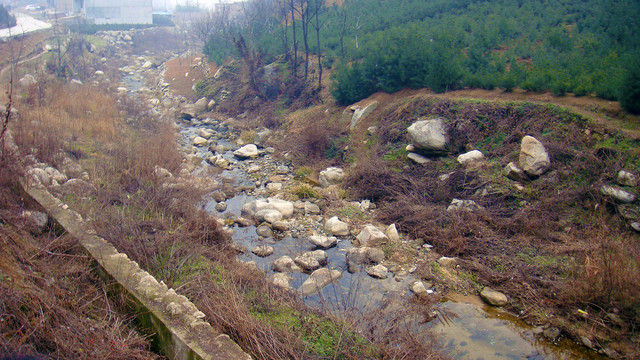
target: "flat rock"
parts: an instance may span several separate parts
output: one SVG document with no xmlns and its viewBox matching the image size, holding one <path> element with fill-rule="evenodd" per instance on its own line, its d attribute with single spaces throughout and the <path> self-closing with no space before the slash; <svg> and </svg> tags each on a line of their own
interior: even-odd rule
<svg viewBox="0 0 640 360">
<path fill-rule="evenodd" d="M 251 252 L 260 257 L 266 257 L 272 255 L 274 252 L 274 248 L 270 246 L 265 245 L 259 246 L 258 246 L 252 249 Z"/>
<path fill-rule="evenodd" d="M 307 240 L 315 246 L 325 249 L 327 249 L 337 245 L 338 240 L 336 237 L 318 236 L 309 236 Z"/>
<path fill-rule="evenodd" d="M 243 213 L 253 217 L 255 214 L 257 212 L 264 209 L 271 209 L 278 210 L 282 214 L 283 218 L 291 218 L 294 213 L 294 208 L 293 203 L 284 200 L 272 198 L 266 199 L 258 199 L 243 205 L 242 210 Z"/>
<path fill-rule="evenodd" d="M 327 234 L 337 236 L 345 236 L 349 235 L 349 226 L 347 223 L 340 221 L 338 217 L 334 216 L 327 221 L 324 226 L 324 230 Z"/>
<path fill-rule="evenodd" d="M 315 293 L 319 291 L 333 282 L 338 280 L 342 277 L 343 273 L 338 270 L 334 270 L 323 268 L 314 271 L 306 281 L 304 282 L 300 288 L 300 290 L 303 296 L 307 296 Z"/>
<path fill-rule="evenodd" d="M 492 289 L 486 286 L 480 293 L 481 298 L 487 303 L 491 305 L 500 307 L 506 305 L 508 302 L 506 295 L 498 291 Z"/>
<path fill-rule="evenodd" d="M 422 165 L 423 165 L 432 161 L 432 160 L 424 156 L 417 153 L 411 152 L 409 154 L 408 152 L 407 158 L 415 163 Z"/>
<path fill-rule="evenodd" d="M 600 189 L 600 193 L 605 196 L 609 197 L 614 200 L 619 202 L 626 203 L 632 203 L 637 199 L 636 195 L 616 187 L 607 185 L 603 185 Z"/>
</svg>

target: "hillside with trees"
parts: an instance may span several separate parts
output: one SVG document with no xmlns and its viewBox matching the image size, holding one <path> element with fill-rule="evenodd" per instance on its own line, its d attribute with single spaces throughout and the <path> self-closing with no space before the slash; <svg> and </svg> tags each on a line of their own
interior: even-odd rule
<svg viewBox="0 0 640 360">
<path fill-rule="evenodd" d="M 233 39 L 241 35 L 264 63 L 270 63 L 282 54 L 294 74 L 306 79 L 309 58 L 321 54 L 320 66 L 334 68 L 332 94 L 340 104 L 348 104 L 362 99 L 377 91 L 393 92 L 405 88 L 428 87 L 438 92 L 467 87 L 510 91 L 517 87 L 529 91 L 550 91 L 559 96 L 572 93 L 578 96 L 591 95 L 610 100 L 625 99 L 622 89 L 625 78 L 633 78 L 635 69 L 626 67 L 637 57 L 640 46 L 640 25 L 636 20 L 640 15 L 640 3 L 628 0 L 618 2 L 613 6 L 604 0 L 567 1 L 532 0 L 450 1 L 347 0 L 340 6 L 310 0 L 274 2 L 260 0 L 248 3 L 241 21 L 227 22 L 207 35 L 205 52 L 218 63 L 228 56 L 234 47 Z M 639 100 L 626 99 L 626 109 L 633 111 L 633 103 Z"/>
</svg>

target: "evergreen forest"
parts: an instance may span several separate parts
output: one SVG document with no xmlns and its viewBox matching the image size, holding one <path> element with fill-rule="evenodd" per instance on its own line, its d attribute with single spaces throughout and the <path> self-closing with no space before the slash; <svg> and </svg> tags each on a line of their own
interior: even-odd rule
<svg viewBox="0 0 640 360">
<path fill-rule="evenodd" d="M 204 51 L 215 61 L 219 62 L 233 54 L 233 40 L 242 35 L 264 63 L 272 62 L 283 53 L 295 76 L 306 77 L 309 59 L 321 54 L 321 66 L 332 68 L 332 94 L 340 104 L 349 104 L 364 98 L 377 91 L 393 92 L 405 88 L 430 88 L 437 92 L 467 87 L 510 91 L 517 87 L 529 91 L 550 91 L 559 96 L 570 93 L 580 96 L 591 95 L 610 100 L 621 100 L 625 108 L 632 111 L 637 108 L 639 100 L 631 94 L 637 93 L 638 68 L 633 65 L 640 56 L 640 2 L 633 0 L 610 1 L 598 0 L 348 0 L 330 5 L 321 0 L 255 0 L 248 5 L 243 20 L 229 23 L 208 35 Z"/>
</svg>

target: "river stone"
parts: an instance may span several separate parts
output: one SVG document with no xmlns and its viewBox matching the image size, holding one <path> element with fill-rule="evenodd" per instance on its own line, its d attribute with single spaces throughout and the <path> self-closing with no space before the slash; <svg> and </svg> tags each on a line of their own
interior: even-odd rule
<svg viewBox="0 0 640 360">
<path fill-rule="evenodd" d="M 635 174 L 622 170 L 618 172 L 617 179 L 617 183 L 622 186 L 625 186 L 634 187 L 638 185 L 638 178 Z"/>
<path fill-rule="evenodd" d="M 258 157 L 259 153 L 259 151 L 256 145 L 254 144 L 248 144 L 233 152 L 234 155 L 239 158 L 244 159 L 253 158 Z"/>
<path fill-rule="evenodd" d="M 423 282 L 424 281 L 415 281 L 415 282 L 411 284 L 410 288 L 412 292 L 416 294 L 418 296 L 420 296 L 424 294 L 428 294 L 427 288 Z"/>
<path fill-rule="evenodd" d="M 293 203 L 284 200 L 272 198 L 262 199 L 255 200 L 246 204 L 242 208 L 242 212 L 250 216 L 254 216 L 256 212 L 265 209 L 271 209 L 278 210 L 282 214 L 283 218 L 291 218 L 294 213 L 294 208 Z"/>
<path fill-rule="evenodd" d="M 226 211 L 227 207 L 227 203 L 225 202 L 220 202 L 216 204 L 215 209 L 216 210 L 219 212 L 223 212 Z"/>
<path fill-rule="evenodd" d="M 305 202 L 307 203 L 304 203 L 304 211 L 306 216 L 311 215 L 320 214 L 321 212 L 321 210 L 318 205 L 309 202 Z"/>
<path fill-rule="evenodd" d="M 278 259 L 272 264 L 272 269 L 277 272 L 300 272 L 303 270 L 299 266 L 295 264 L 294 260 L 288 256 L 283 256 Z"/>
<path fill-rule="evenodd" d="M 293 278 L 285 273 L 280 272 L 273 275 L 271 280 L 274 285 L 279 286 L 286 289 L 293 289 L 291 285 L 291 280 L 292 282 Z"/>
<path fill-rule="evenodd" d="M 203 113 L 207 111 L 207 106 L 209 102 L 209 101 L 207 98 L 203 97 L 196 101 L 194 105 L 194 110 L 198 113 Z"/>
<path fill-rule="evenodd" d="M 518 167 L 514 162 L 510 162 L 505 166 L 504 171 L 505 175 L 510 179 L 516 181 L 522 181 L 526 179 L 527 179 L 527 177 L 523 170 Z"/>
<path fill-rule="evenodd" d="M 255 213 L 255 218 L 258 222 L 265 221 L 271 224 L 275 223 L 274 222 L 282 220 L 283 217 L 281 213 L 277 210 L 273 209 L 264 209 Z"/>
<path fill-rule="evenodd" d="M 543 144 L 532 136 L 526 136 L 522 139 L 519 160 L 519 165 L 525 172 L 531 176 L 540 176 L 548 170 L 550 166 L 550 161 L 549 156 Z"/>
<path fill-rule="evenodd" d="M 632 229 L 636 231 L 636 232 L 640 232 L 640 222 L 632 222 L 630 225 Z"/>
<path fill-rule="evenodd" d="M 428 158 L 424 156 L 417 153 L 411 152 L 409 154 L 408 152 L 407 158 L 414 162 L 415 163 L 422 165 L 423 165 L 432 161 Z"/>
<path fill-rule="evenodd" d="M 327 234 L 337 236 L 345 236 L 349 235 L 349 225 L 346 223 L 339 220 L 337 216 L 334 216 L 327 221 L 324 226 L 324 230 Z"/>
<path fill-rule="evenodd" d="M 256 228 L 256 234 L 264 238 L 268 238 L 273 237 L 273 233 L 271 228 L 268 226 L 264 224 Z"/>
<path fill-rule="evenodd" d="M 288 222 L 284 221 L 276 221 L 272 223 L 272 229 L 278 231 L 283 232 L 288 231 L 290 230 L 290 226 Z"/>
<path fill-rule="evenodd" d="M 387 227 L 385 234 L 390 241 L 392 242 L 396 242 L 400 241 L 400 237 L 395 224 L 392 224 Z"/>
<path fill-rule="evenodd" d="M 35 226 L 33 232 L 36 234 L 41 234 L 44 230 L 48 222 L 48 215 L 45 213 L 37 211 L 28 211 L 26 210 L 22 212 L 21 217 L 26 219 Z"/>
<path fill-rule="evenodd" d="M 214 130 L 201 128 L 196 131 L 196 133 L 197 135 L 208 140 L 209 139 L 216 133 L 213 131 Z"/>
<path fill-rule="evenodd" d="M 281 191 L 283 187 L 283 184 L 281 183 L 269 183 L 265 186 L 268 191 L 275 192 Z"/>
<path fill-rule="evenodd" d="M 438 263 L 441 267 L 446 268 L 453 268 L 456 266 L 456 262 L 455 258 L 453 258 L 442 256 L 444 257 L 442 257 L 438 259 Z"/>
<path fill-rule="evenodd" d="M 633 203 L 636 199 L 636 195 L 621 189 L 613 186 L 603 185 L 600 190 L 600 193 L 605 196 L 609 197 L 619 202 L 626 203 Z"/>
<path fill-rule="evenodd" d="M 481 298 L 487 303 L 491 305 L 500 307 L 506 305 L 508 302 L 506 295 L 500 292 L 494 290 L 486 286 L 480 293 Z"/>
<path fill-rule="evenodd" d="M 266 257 L 272 255 L 274 252 L 274 248 L 270 246 L 264 245 L 260 246 L 258 246 L 252 249 L 252 253 L 260 257 Z"/>
<path fill-rule="evenodd" d="M 317 247 L 321 247 L 322 248 L 327 249 L 337 245 L 338 240 L 336 237 L 318 236 L 308 236 L 308 241 Z"/>
<path fill-rule="evenodd" d="M 368 268 L 366 273 L 372 277 L 379 279 L 386 279 L 388 276 L 388 269 L 384 266 L 379 264 Z"/>
<path fill-rule="evenodd" d="M 315 270 L 319 268 L 327 263 L 327 255 L 325 251 L 321 250 L 314 251 L 310 251 L 298 256 L 293 261 L 299 266 L 306 271 L 311 271 Z"/>
<path fill-rule="evenodd" d="M 457 158 L 457 162 L 461 164 L 462 165 L 468 165 L 479 161 L 484 160 L 484 155 L 481 151 L 477 150 L 473 150 L 471 151 L 466 153 L 460 154 Z"/>
<path fill-rule="evenodd" d="M 192 143 L 194 146 L 201 147 L 207 145 L 208 140 L 200 136 L 196 136 L 193 140 Z"/>
<path fill-rule="evenodd" d="M 332 185 L 341 183 L 345 179 L 345 174 L 343 169 L 335 167 L 330 167 L 320 172 L 319 179 L 319 184 L 324 187 L 327 187 Z"/>
<path fill-rule="evenodd" d="M 173 175 L 170 171 L 166 169 L 156 165 L 154 169 L 153 174 L 157 179 L 162 180 L 166 179 L 174 177 L 173 176 Z"/>
<path fill-rule="evenodd" d="M 383 242 L 389 238 L 386 235 L 376 227 L 372 225 L 366 225 L 359 234 L 356 238 L 356 240 L 360 246 L 367 246 L 371 243 L 376 243 Z"/>
<path fill-rule="evenodd" d="M 348 250 L 346 254 L 346 259 L 348 267 L 348 271 L 351 273 L 359 272 L 361 265 L 366 264 L 377 264 L 383 261 L 385 257 L 384 251 L 380 249 L 367 247 L 361 247 L 359 248 L 353 248 Z"/>
<path fill-rule="evenodd" d="M 310 276 L 302 285 L 300 288 L 301 293 L 305 296 L 313 294 L 319 291 L 333 282 L 340 279 L 343 275 L 342 271 L 323 268 L 314 271 Z"/>
<path fill-rule="evenodd" d="M 437 118 L 436 119 L 422 120 L 416 122 L 407 128 L 410 140 L 416 148 L 428 151 L 435 151 L 440 152 L 446 150 L 447 138 L 447 131 L 443 118 Z"/>
<path fill-rule="evenodd" d="M 456 199 L 454 198 L 451 203 L 447 208 L 446 210 L 449 211 L 463 210 L 467 211 L 482 210 L 483 208 L 474 201 L 472 200 L 464 200 Z"/>
</svg>

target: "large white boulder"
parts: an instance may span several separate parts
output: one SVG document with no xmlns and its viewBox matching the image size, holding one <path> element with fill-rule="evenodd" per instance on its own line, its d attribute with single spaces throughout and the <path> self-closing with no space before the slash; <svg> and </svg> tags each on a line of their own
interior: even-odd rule
<svg viewBox="0 0 640 360">
<path fill-rule="evenodd" d="M 338 217 L 334 216 L 327 221 L 324 226 L 324 230 L 327 234 L 337 236 L 345 236 L 349 235 L 349 226 L 347 223 L 340 221 Z"/>
<path fill-rule="evenodd" d="M 407 128 L 407 130 L 412 144 L 418 149 L 430 151 L 445 151 L 447 143 L 447 130 L 443 118 L 437 118 L 436 119 L 422 120 L 416 122 Z"/>
<path fill-rule="evenodd" d="M 359 234 L 356 238 L 357 241 L 360 246 L 367 246 L 373 243 L 384 241 L 388 239 L 387 235 L 384 234 L 381 230 L 376 227 L 372 225 L 366 225 Z"/>
<path fill-rule="evenodd" d="M 345 179 L 345 174 L 343 169 L 336 167 L 330 167 L 320 172 L 319 179 L 319 184 L 323 186 L 323 187 L 327 187 L 332 185 L 341 183 Z"/>
<path fill-rule="evenodd" d="M 265 199 L 258 199 L 243 205 L 242 212 L 247 215 L 253 217 L 258 211 L 266 209 L 270 209 L 277 210 L 281 213 L 283 218 L 291 218 L 294 213 L 294 208 L 293 203 L 288 201 L 279 199 L 271 198 Z"/>
<path fill-rule="evenodd" d="M 377 264 L 381 262 L 385 259 L 385 255 L 383 250 L 377 248 L 365 247 L 358 248 L 354 248 L 347 250 L 346 257 L 348 268 L 349 273 L 355 273 L 359 271 L 361 265 L 372 264 Z"/>
<path fill-rule="evenodd" d="M 36 84 L 37 84 L 37 80 L 36 79 L 33 75 L 29 74 L 26 74 L 18 81 L 21 87 L 23 88 L 27 88 Z"/>
<path fill-rule="evenodd" d="M 543 144 L 532 136 L 526 136 L 522 139 L 519 160 L 519 165 L 525 172 L 531 176 L 540 176 L 548 170 L 550 166 L 550 161 L 549 156 Z"/>
<path fill-rule="evenodd" d="M 302 285 L 300 288 L 302 295 L 307 296 L 315 293 L 319 291 L 333 282 L 338 280 L 342 277 L 343 273 L 341 271 L 324 268 L 320 268 L 322 269 L 315 270 L 310 276 Z"/>
<path fill-rule="evenodd" d="M 366 273 L 372 277 L 379 279 L 386 279 L 388 276 L 388 268 L 383 265 L 378 264 L 368 268 Z"/>
<path fill-rule="evenodd" d="M 248 144 L 233 152 L 234 155 L 239 158 L 245 159 L 258 157 L 260 153 L 256 145 L 254 144 Z"/>
</svg>

